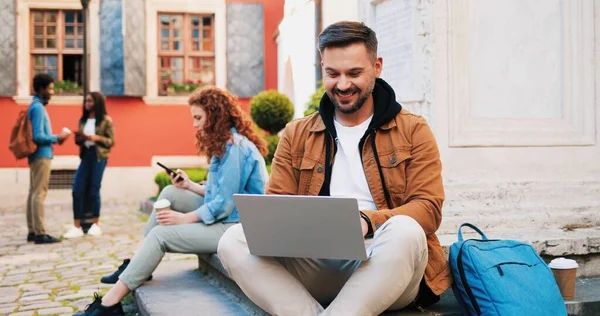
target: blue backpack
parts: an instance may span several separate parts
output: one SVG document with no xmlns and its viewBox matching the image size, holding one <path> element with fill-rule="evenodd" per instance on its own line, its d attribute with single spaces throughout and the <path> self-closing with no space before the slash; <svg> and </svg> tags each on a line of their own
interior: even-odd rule
<svg viewBox="0 0 600 316">
<path fill-rule="evenodd" d="M 454 281 L 452 286 L 454 294 L 461 308 L 464 315 L 567 315 L 565 304 L 552 272 L 547 265 L 530 245 L 512 240 L 490 240 L 474 225 L 467 223 L 460 225 L 458 231 L 458 241 L 450 247 L 449 262 Z M 465 226 L 472 228 L 482 236 L 481 240 L 472 239 L 463 240 L 461 229 Z"/>
</svg>

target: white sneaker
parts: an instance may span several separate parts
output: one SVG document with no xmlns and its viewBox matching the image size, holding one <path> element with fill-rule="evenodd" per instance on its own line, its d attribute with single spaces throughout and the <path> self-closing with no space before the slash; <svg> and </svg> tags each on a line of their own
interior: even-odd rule
<svg viewBox="0 0 600 316">
<path fill-rule="evenodd" d="M 91 236 L 100 236 L 102 235 L 102 231 L 98 225 L 97 224 L 93 224 L 88 231 L 87 234 Z"/>
<path fill-rule="evenodd" d="M 84 233 L 81 227 L 78 228 L 74 226 L 71 226 L 68 230 L 63 236 L 64 238 L 69 239 L 78 238 L 83 237 Z"/>
</svg>

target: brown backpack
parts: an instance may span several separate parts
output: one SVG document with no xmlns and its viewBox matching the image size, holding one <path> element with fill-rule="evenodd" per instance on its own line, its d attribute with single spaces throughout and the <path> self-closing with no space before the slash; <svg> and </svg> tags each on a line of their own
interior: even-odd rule
<svg viewBox="0 0 600 316">
<path fill-rule="evenodd" d="M 35 152 L 37 148 L 37 146 L 33 140 L 32 125 L 26 111 L 21 111 L 18 118 L 16 123 L 13 128 L 11 134 L 9 148 L 13 153 L 17 160 L 27 157 Z"/>
</svg>

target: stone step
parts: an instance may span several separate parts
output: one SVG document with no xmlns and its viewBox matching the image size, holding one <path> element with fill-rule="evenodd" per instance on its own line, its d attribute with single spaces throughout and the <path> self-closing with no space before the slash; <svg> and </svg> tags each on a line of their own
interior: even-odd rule
<svg viewBox="0 0 600 316">
<path fill-rule="evenodd" d="M 146 283 L 134 291 L 134 297 L 140 316 L 161 316 L 180 315 L 184 316 L 201 315 L 259 315 L 250 310 L 247 304 L 240 304 L 236 297 L 221 288 L 216 280 L 220 277 L 215 274 L 203 274 L 198 271 L 198 262 L 194 260 L 185 260 L 181 261 L 171 261 L 161 263 L 153 275 L 153 280 Z"/>
<path fill-rule="evenodd" d="M 135 291 L 135 298 L 141 315 L 265 315 L 267 314 L 248 299 L 239 288 L 226 274 L 216 255 L 202 255 L 197 261 L 174 261 L 162 263 L 154 274 L 154 278 Z M 557 230 L 529 230 L 498 232 L 486 232 L 489 239 L 513 239 L 530 242 L 547 261 L 554 257 L 563 256 L 576 259 L 580 265 L 578 276 L 596 276 L 596 278 L 580 278 L 577 282 L 577 296 L 575 300 L 566 302 L 569 315 L 600 315 L 600 270 L 600 227 L 569 231 Z M 451 290 L 447 290 L 442 296 L 440 302 L 427 309 L 425 313 L 413 310 L 406 310 L 394 312 L 387 312 L 383 314 L 393 316 L 442 315 L 461 315 Z M 456 233 L 439 236 L 446 252 L 451 244 L 456 241 Z M 465 238 L 480 238 L 468 229 L 464 229 Z"/>
<path fill-rule="evenodd" d="M 444 184 L 446 195 L 443 208 L 444 219 L 438 233 L 450 233 L 453 227 L 464 221 L 477 221 L 482 227 L 493 228 L 500 230 L 509 230 L 523 228 L 543 229 L 548 227 L 553 228 L 559 228 L 569 225 L 600 225 L 600 181 L 546 181 L 494 182 L 456 182 L 448 181 Z"/>
<path fill-rule="evenodd" d="M 535 228 L 560 227 L 570 224 L 585 223 L 594 223 L 600 226 L 600 181 L 568 181 L 532 181 L 510 182 L 445 182 L 445 189 L 446 195 L 443 208 L 444 220 L 442 227 L 442 231 L 465 219 L 476 220 L 482 225 L 495 226 L 504 230 L 523 227 Z"/>
<path fill-rule="evenodd" d="M 482 229 L 493 231 L 512 231 L 525 229 L 529 230 L 534 229 L 557 229 L 569 227 L 580 227 L 600 226 L 600 205 L 578 208 L 550 207 L 542 209 L 538 208 L 525 208 L 509 210 L 505 209 L 479 209 L 456 211 L 449 211 L 445 208 L 444 210 L 442 223 L 438 231 L 441 234 L 447 234 L 454 233 L 457 227 L 464 222 L 469 222 L 477 224 Z"/>
<path fill-rule="evenodd" d="M 593 316 L 600 315 L 600 278 L 589 278 L 587 279 L 579 278 L 576 284 L 576 297 L 574 300 L 565 302 L 570 316 Z M 231 292 L 235 296 L 242 302 L 246 302 L 246 304 L 251 304 L 251 308 L 259 315 L 261 311 L 257 306 L 250 302 L 244 294 L 227 275 L 216 255 L 199 255 L 199 262 L 200 270 L 208 275 L 213 274 L 218 274 L 225 291 Z M 387 312 L 381 314 L 387 316 L 417 316 L 421 315 L 454 316 L 462 315 L 451 289 L 442 294 L 439 302 L 428 308 L 424 312 L 408 309 L 399 311 Z"/>
<path fill-rule="evenodd" d="M 600 277 L 600 226 L 588 228 L 575 228 L 571 230 L 555 229 L 527 229 L 504 231 L 489 231 L 480 227 L 489 239 L 511 239 L 526 242 L 532 245 L 541 256 L 548 262 L 555 257 L 567 257 L 575 260 L 579 263 L 578 277 Z M 448 254 L 449 248 L 453 243 L 457 241 L 456 227 L 452 234 L 439 234 L 438 237 L 446 254 Z M 465 239 L 480 239 L 479 235 L 469 228 L 463 228 L 463 235 Z"/>
</svg>

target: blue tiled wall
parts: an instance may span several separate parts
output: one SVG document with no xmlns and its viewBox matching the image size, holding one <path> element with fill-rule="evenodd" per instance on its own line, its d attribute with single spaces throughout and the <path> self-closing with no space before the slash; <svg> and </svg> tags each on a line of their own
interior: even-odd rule
<svg viewBox="0 0 600 316">
<path fill-rule="evenodd" d="M 106 96 L 121 96 L 125 94 L 124 73 L 124 55 L 122 29 L 122 0 L 102 0 L 100 11 L 100 37 L 101 89 Z"/>
</svg>

